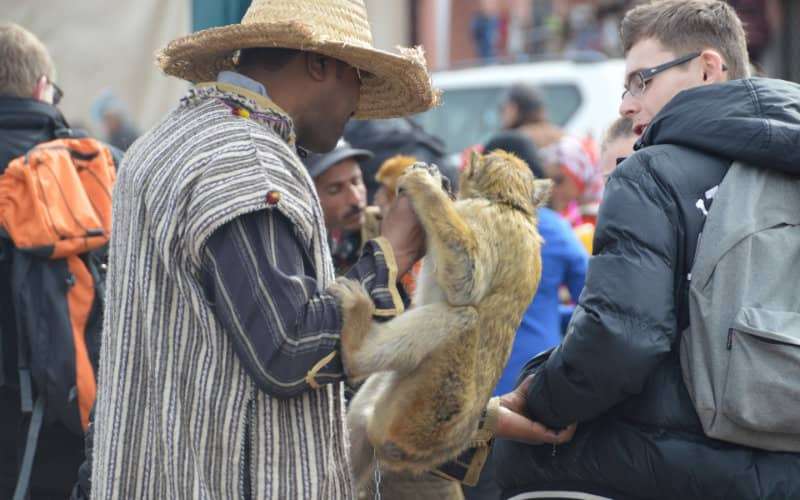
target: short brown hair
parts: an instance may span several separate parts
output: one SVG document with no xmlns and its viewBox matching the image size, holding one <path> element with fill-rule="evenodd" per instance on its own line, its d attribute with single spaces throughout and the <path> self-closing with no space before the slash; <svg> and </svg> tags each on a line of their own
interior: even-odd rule
<svg viewBox="0 0 800 500">
<path fill-rule="evenodd" d="M 3 22 L 0 26 L 0 95 L 19 97 L 31 97 L 37 82 L 44 75 L 52 82 L 55 77 L 55 68 L 49 52 L 44 45 L 35 35 L 16 24 Z"/>
<path fill-rule="evenodd" d="M 620 32 L 625 55 L 638 42 L 647 38 L 653 38 L 678 56 L 694 51 L 709 49 L 717 50 L 722 56 L 728 68 L 730 80 L 749 77 L 749 60 L 746 43 L 746 36 L 741 21 L 732 7 L 725 2 L 717 0 L 656 0 L 649 3 L 638 6 L 627 12 L 621 24 Z"/>
<path fill-rule="evenodd" d="M 613 122 L 606 132 L 601 145 L 601 150 L 605 150 L 610 143 L 618 139 L 634 135 L 633 124 L 631 119 L 627 117 L 620 117 Z"/>
</svg>

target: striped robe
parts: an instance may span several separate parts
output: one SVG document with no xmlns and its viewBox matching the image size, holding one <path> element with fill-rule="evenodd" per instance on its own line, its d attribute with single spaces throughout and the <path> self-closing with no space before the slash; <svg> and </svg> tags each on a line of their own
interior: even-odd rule
<svg viewBox="0 0 800 500">
<path fill-rule="evenodd" d="M 107 302 L 95 418 L 92 496 L 101 499 L 238 499 L 248 495 L 260 499 L 340 499 L 353 498 L 345 427 L 342 383 L 330 384 L 292 399 L 278 400 L 259 390 L 243 368 L 205 298 L 200 281 L 204 243 L 217 228 L 245 213 L 276 208 L 291 221 L 314 262 L 320 290 L 332 283 L 333 275 L 321 210 L 313 184 L 292 147 L 294 140 L 291 121 L 264 97 L 220 84 L 196 87 L 175 111 L 133 145 L 121 166 L 115 191 Z M 276 190 L 283 194 L 276 206 L 267 203 L 267 193 Z M 252 491 L 243 492 L 244 477 L 249 472 Z M 237 105 L 249 110 L 249 119 L 236 114 Z"/>
</svg>

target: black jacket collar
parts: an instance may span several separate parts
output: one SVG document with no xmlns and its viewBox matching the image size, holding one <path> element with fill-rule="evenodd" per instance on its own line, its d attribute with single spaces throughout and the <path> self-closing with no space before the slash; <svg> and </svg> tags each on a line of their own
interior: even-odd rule
<svg viewBox="0 0 800 500">
<path fill-rule="evenodd" d="M 738 160 L 756 166 L 776 169 L 792 174 L 800 174 L 800 84 L 775 79 L 753 78 L 694 88 L 678 93 L 655 117 L 638 143 L 638 148 L 660 144 L 679 145 L 733 161 Z"/>
<path fill-rule="evenodd" d="M 0 96 L 0 130 L 12 129 L 17 130 L 29 129 L 40 130 L 46 126 L 54 129 L 68 128 L 68 124 L 59 110 L 52 105 L 33 99 Z"/>
<path fill-rule="evenodd" d="M 67 123 L 62 114 L 54 106 L 35 100 L 0 96 L 0 172 L 4 171 L 9 161 L 25 153 L 37 144 L 51 140 L 59 136 L 68 135 L 70 131 Z"/>
</svg>

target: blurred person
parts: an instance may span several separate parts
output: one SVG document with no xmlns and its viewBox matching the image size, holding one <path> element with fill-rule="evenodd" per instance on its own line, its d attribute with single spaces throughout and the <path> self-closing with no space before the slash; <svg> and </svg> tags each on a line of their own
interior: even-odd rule
<svg viewBox="0 0 800 500">
<path fill-rule="evenodd" d="M 377 120 L 352 120 L 345 128 L 344 138 L 354 147 L 367 150 L 374 154 L 373 158 L 360 162 L 367 190 L 367 197 L 369 205 L 375 203 L 375 196 L 380 184 L 375 177 L 376 172 L 388 158 L 398 155 L 411 156 L 422 162 L 436 164 L 443 175 L 447 177 L 452 187 L 457 185 L 459 171 L 458 166 L 448 161 L 445 146 L 441 139 L 429 133 L 414 119 L 407 117 Z"/>
<path fill-rule="evenodd" d="M 769 47 L 775 34 L 780 30 L 781 18 L 781 6 L 779 0 L 728 0 L 728 2 L 736 11 L 743 23 L 747 38 L 747 47 L 751 62 L 761 69 L 765 52 Z"/>
<path fill-rule="evenodd" d="M 596 219 L 602 194 L 602 176 L 595 161 L 581 142 L 570 136 L 564 136 L 557 142 L 543 151 L 545 170 L 547 176 L 553 180 L 554 184 L 551 200 L 551 206 L 570 220 L 573 226 L 578 226 L 585 223 L 595 224 Z"/>
<path fill-rule="evenodd" d="M 4 173 L 11 161 L 26 154 L 37 145 L 59 138 L 74 138 L 83 136 L 73 131 L 58 108 L 63 93 L 56 83 L 56 69 L 48 50 L 34 34 L 16 24 L 0 22 L 0 174 Z M 46 264 L 31 258 L 21 259 L 9 235 L 0 230 L 0 498 L 12 498 L 17 483 L 26 474 L 22 469 L 23 455 L 28 446 L 29 433 L 35 419 L 31 410 L 23 411 L 21 400 L 24 395 L 20 373 L 39 369 L 34 359 L 48 358 L 46 363 L 53 363 L 46 350 L 51 345 L 31 345 L 28 360 L 18 359 L 25 350 L 21 336 L 30 334 L 25 327 L 30 324 L 30 319 L 21 317 L 14 304 L 25 299 L 14 295 L 20 291 L 14 288 L 15 276 L 35 272 L 38 279 L 67 271 L 56 268 L 64 262 L 46 259 Z M 28 490 L 31 499 L 66 498 L 69 494 L 84 456 L 84 439 L 80 430 L 70 430 L 59 417 L 61 412 L 70 416 L 75 409 L 63 407 L 51 403 L 44 410 L 45 420 L 38 434 L 38 441 L 31 441 L 34 452 Z M 52 327 L 62 316 L 38 319 L 42 335 L 72 335 L 71 331 L 58 331 Z M 28 389 L 35 400 L 44 395 L 37 379 Z M 86 326 L 87 344 L 94 344 L 94 326 Z M 53 293 L 55 298 L 62 287 L 60 278 Z M 55 400 L 56 388 L 48 387 L 50 396 Z M 39 304 L 50 304 L 49 299 L 38 297 Z M 117 161 L 119 152 L 112 150 Z"/>
<path fill-rule="evenodd" d="M 569 135 L 548 120 L 543 98 L 539 90 L 532 86 L 521 84 L 514 84 L 509 91 L 508 96 L 501 109 L 501 121 L 505 129 L 517 130 L 526 134 L 532 139 L 542 159 L 547 176 L 555 182 L 551 198 L 551 206 L 557 211 L 565 215 L 573 226 L 594 222 L 602 189 L 602 181 L 597 171 L 595 155 L 590 141 L 582 141 Z"/>
<path fill-rule="evenodd" d="M 533 141 L 536 148 L 540 151 L 551 146 L 561 139 L 565 134 L 562 129 L 552 123 L 548 120 L 543 98 L 540 91 L 533 86 L 519 83 L 512 85 L 508 92 L 508 96 L 501 107 L 501 123 L 504 129 L 518 130 L 528 135 Z"/>
<path fill-rule="evenodd" d="M 373 157 L 369 151 L 352 148 L 345 140 L 341 139 L 333 151 L 322 154 L 309 154 L 303 161 L 313 180 L 319 197 L 327 231 L 331 254 L 336 275 L 343 275 L 357 262 L 364 244 L 369 240 L 380 235 L 375 212 L 367 212 L 366 191 L 359 162 Z"/>
<path fill-rule="evenodd" d="M 492 60 L 497 54 L 498 43 L 501 35 L 501 19 L 498 12 L 498 8 L 496 0 L 480 0 L 479 6 L 472 19 L 471 24 L 471 31 L 472 37 L 478 57 L 483 60 Z"/>
<path fill-rule="evenodd" d="M 634 152 L 634 145 L 639 137 L 634 133 L 632 120 L 628 117 L 620 117 L 612 123 L 605 135 L 601 145 L 600 170 L 605 182 L 619 163 Z"/>
<path fill-rule="evenodd" d="M 596 221 L 602 195 L 603 181 L 597 164 L 587 151 L 586 146 L 572 136 L 564 136 L 556 143 L 544 149 L 543 153 L 545 172 L 554 183 L 551 195 L 550 206 L 567 219 L 586 250 L 591 254 L 593 250 L 593 240 Z"/>
<path fill-rule="evenodd" d="M 102 128 L 106 141 L 121 150 L 126 151 L 135 140 L 139 137 L 140 133 L 137 127 L 135 126 L 128 110 L 120 98 L 114 95 L 112 91 L 107 89 L 96 99 L 92 106 L 92 115 L 95 121 Z"/>
<path fill-rule="evenodd" d="M 598 18 L 597 5 L 582 4 L 571 7 L 567 19 L 567 38 L 565 50 L 570 51 L 589 51 L 602 52 L 604 48 L 604 43 L 602 27 Z"/>
<path fill-rule="evenodd" d="M 184 99 L 128 151 L 117 182 L 106 313 L 108 342 L 103 343 L 94 426 L 91 477 L 81 477 L 81 494 L 99 498 L 354 498 L 344 416 L 344 370 L 338 350 L 343 319 L 338 299 L 328 291 L 335 278 L 319 196 L 300 155 L 331 152 L 351 117 L 400 116 L 429 109 L 437 99 L 421 54 L 411 49 L 398 55 L 373 49 L 364 3 L 351 0 L 254 0 L 241 23 L 206 30 L 174 40 L 157 55 L 163 72 L 196 83 Z M 390 317 L 404 310 L 394 273 L 405 272 L 424 250 L 422 231 L 406 198 L 401 196 L 388 215 L 382 236 L 366 243 L 360 257 L 347 276 L 363 284 L 379 314 Z M 329 23 L 333 15 L 344 15 L 354 23 Z"/>
<path fill-rule="evenodd" d="M 720 184 L 732 161 L 741 161 L 758 168 L 800 175 L 799 122 L 800 85 L 776 80 L 749 78 L 744 29 L 732 8 L 717 0 L 671 0 L 646 3 L 628 12 L 621 26 L 627 76 L 620 114 L 631 119 L 635 133 L 642 136 L 635 152 L 610 175 L 598 223 L 595 253 L 589 264 L 587 281 L 565 338 L 557 349 L 528 363 L 522 375 L 530 385 L 521 390 L 529 416 L 555 428 L 579 422 L 573 442 L 556 448 L 526 446 L 500 439 L 493 450 L 498 481 L 505 494 L 554 488 L 584 491 L 616 498 L 690 499 L 731 498 L 800 498 L 800 454 L 752 448 L 710 438 L 705 433 L 682 376 L 680 356 L 681 336 L 692 320 L 688 312 L 690 273 L 705 215 L 697 203 L 705 204 L 707 193 Z"/>
</svg>

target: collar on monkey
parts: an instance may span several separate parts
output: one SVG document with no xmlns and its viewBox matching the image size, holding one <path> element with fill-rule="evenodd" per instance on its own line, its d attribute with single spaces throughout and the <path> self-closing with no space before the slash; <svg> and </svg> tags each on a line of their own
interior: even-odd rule
<svg viewBox="0 0 800 500">
<path fill-rule="evenodd" d="M 511 208 L 522 212 L 527 215 L 532 216 L 533 214 L 529 207 L 526 207 L 509 200 L 502 200 L 487 198 L 490 202 L 502 205 L 505 205 Z"/>
</svg>

